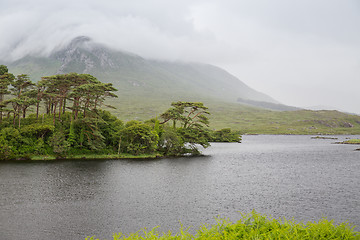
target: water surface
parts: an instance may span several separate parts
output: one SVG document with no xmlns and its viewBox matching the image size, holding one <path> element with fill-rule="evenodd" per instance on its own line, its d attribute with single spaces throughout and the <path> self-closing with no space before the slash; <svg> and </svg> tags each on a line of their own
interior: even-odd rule
<svg viewBox="0 0 360 240">
<path fill-rule="evenodd" d="M 278 218 L 283 216 L 301 221 L 312 221 L 324 217 L 340 222 L 347 220 L 360 226 L 360 151 L 353 151 L 357 146 L 331 144 L 335 141 L 345 140 L 346 136 L 339 136 L 339 140 L 312 139 L 308 136 L 243 136 L 243 143 L 216 143 L 204 151 L 205 157 L 150 160 L 64 161 L 44 162 L 0 162 L 0 238 L 4 240 L 21 239 L 33 240 L 64 239 L 84 239 L 87 235 L 110 239 L 113 232 L 133 232 L 145 227 L 150 228 L 160 225 L 162 230 L 178 230 L 181 222 L 185 227 L 192 226 L 196 228 L 202 223 L 213 223 L 216 216 L 229 217 L 233 222 L 240 218 L 240 212 L 248 212 L 254 209 L 259 212 Z"/>
</svg>

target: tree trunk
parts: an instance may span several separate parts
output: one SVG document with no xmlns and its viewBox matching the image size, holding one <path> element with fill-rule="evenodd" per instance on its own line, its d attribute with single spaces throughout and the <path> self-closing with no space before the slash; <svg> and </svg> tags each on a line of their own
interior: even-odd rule
<svg viewBox="0 0 360 240">
<path fill-rule="evenodd" d="M 87 101 L 84 106 L 84 118 L 86 118 L 86 114 L 87 106 L 87 104 L 88 106 Z"/>
<path fill-rule="evenodd" d="M 53 109 L 54 107 L 53 116 L 53 124 L 55 127 L 56 115 L 56 108 L 57 104 L 52 104 L 54 105 Z"/>
<path fill-rule="evenodd" d="M 63 103 L 63 99 L 60 100 L 59 109 L 59 120 L 61 120 L 61 116 Z"/>
<path fill-rule="evenodd" d="M 121 135 L 120 137 L 118 147 L 118 156 L 120 154 L 121 146 Z"/>
<path fill-rule="evenodd" d="M 77 120 L 78 116 L 78 110 L 79 102 L 79 98 L 74 98 L 73 108 L 73 112 L 75 120 Z"/>
<path fill-rule="evenodd" d="M 16 112 L 17 112 L 18 122 L 18 126 L 20 129 L 20 123 L 21 119 L 20 121 L 21 117 L 21 109 L 19 105 L 17 105 Z M 14 113 L 15 115 L 15 112 Z M 14 126 L 15 128 L 15 125 Z"/>
<path fill-rule="evenodd" d="M 39 115 L 39 106 L 40 102 L 38 102 L 36 106 L 36 119 L 38 119 Z"/>
<path fill-rule="evenodd" d="M 16 113 L 14 110 L 13 117 L 13 125 L 15 129 L 16 123 Z"/>
<path fill-rule="evenodd" d="M 21 119 L 20 110 L 19 108 L 18 115 L 18 126 L 20 130 L 21 124 Z"/>
<path fill-rule="evenodd" d="M 66 98 L 64 98 L 64 99 L 63 103 L 64 101 L 63 106 L 63 114 L 65 114 L 66 106 Z"/>
<path fill-rule="evenodd" d="M 2 121 L 2 116 L 3 114 L 2 109 L 0 109 L 0 124 Z M 0 94 L 0 105 L 3 101 L 3 94 Z"/>
</svg>

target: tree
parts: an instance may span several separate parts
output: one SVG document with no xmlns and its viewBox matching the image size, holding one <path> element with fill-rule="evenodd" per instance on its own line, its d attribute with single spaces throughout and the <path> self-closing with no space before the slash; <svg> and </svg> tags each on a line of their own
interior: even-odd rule
<svg viewBox="0 0 360 240">
<path fill-rule="evenodd" d="M 45 95 L 45 91 L 47 87 L 47 83 L 46 79 L 42 78 L 41 80 L 37 82 L 35 86 L 36 90 L 36 119 L 40 118 L 39 117 L 39 112 L 40 104 L 43 99 Z"/>
<path fill-rule="evenodd" d="M 70 76 L 69 78 L 67 74 L 59 74 L 61 75 L 56 75 L 52 76 L 48 79 L 50 83 L 49 86 L 49 92 L 51 92 L 55 95 L 54 98 L 55 109 L 54 110 L 54 117 L 56 113 L 56 106 L 59 105 L 58 114 L 58 118 L 61 119 L 61 114 L 65 112 L 66 104 L 66 100 L 70 91 L 72 86 L 73 86 L 72 78 Z"/>
<path fill-rule="evenodd" d="M 172 120 L 173 122 L 173 128 L 181 139 L 183 144 L 182 149 L 182 153 L 198 154 L 199 152 L 197 145 L 200 145 L 205 148 L 210 146 L 209 141 L 210 137 L 208 132 L 205 127 L 208 127 L 209 121 L 206 115 L 209 115 L 208 108 L 203 105 L 203 103 L 197 102 L 182 102 L 178 101 L 171 104 L 172 108 L 169 109 L 160 116 L 165 120 L 160 124 L 164 124 Z M 172 151 L 167 145 L 167 151 Z M 176 127 L 177 123 L 180 123 L 180 127 Z M 178 143 L 174 146 L 178 147 Z"/>
<path fill-rule="evenodd" d="M 71 146 L 86 151 L 90 150 L 101 151 L 116 151 L 118 146 L 120 133 L 123 128 L 123 123 L 109 113 L 104 111 L 100 108 L 108 97 L 118 97 L 113 93 L 117 90 L 110 84 L 101 83 L 95 77 L 88 74 L 81 74 L 73 73 L 56 75 L 44 77 L 35 85 L 26 74 L 18 75 L 16 78 L 8 73 L 7 67 L 2 65 L 0 68 L 1 118 L 5 106 L 12 104 L 13 122 L 14 127 L 9 127 L 10 124 L 4 123 L 0 125 L 0 143 L 2 150 L 2 154 L 8 158 L 13 155 L 17 157 L 28 154 L 37 153 L 41 154 L 53 152 L 59 155 L 65 154 L 69 150 Z M 34 121 L 39 118 L 41 103 L 45 103 L 45 107 L 47 115 L 44 114 L 41 121 Z M 36 104 L 36 119 L 35 115 L 28 117 L 26 115 L 30 106 Z M 4 99 L 5 94 L 11 94 L 12 98 Z M 13 141 L 3 136 L 12 136 Z M 65 112 L 65 109 L 71 109 L 73 112 Z M 18 120 L 18 127 L 16 127 L 16 120 Z M 15 138 L 18 134 L 21 138 Z M 157 141 L 152 145 L 156 145 Z"/>
<path fill-rule="evenodd" d="M 73 83 L 72 90 L 69 95 L 68 98 L 73 102 L 73 106 L 69 107 L 72 111 L 75 121 L 78 117 L 78 115 L 82 108 L 84 111 L 84 107 L 80 105 L 83 104 L 84 100 L 89 93 L 90 92 L 87 92 L 91 90 L 88 84 L 94 84 L 101 83 L 95 77 L 89 74 L 83 74 L 72 73 L 68 74 L 68 78 L 70 78 L 72 83 Z"/>
<path fill-rule="evenodd" d="M 84 117 L 86 117 L 88 112 L 91 111 L 96 112 L 98 106 L 102 105 L 106 97 L 118 97 L 111 92 L 118 90 L 112 87 L 112 83 L 106 84 L 99 82 L 94 83 L 90 83 L 84 84 L 74 88 L 72 95 L 73 99 L 78 103 L 74 106 L 77 110 L 82 109 L 83 111 Z M 74 117 L 77 118 L 77 113 Z"/>
<path fill-rule="evenodd" d="M 11 91 L 15 98 L 8 101 L 9 102 L 11 102 L 14 110 L 13 112 L 14 116 L 13 121 L 14 127 L 15 125 L 15 119 L 17 115 L 18 117 L 18 126 L 20 129 L 21 123 L 21 112 L 23 116 L 24 119 L 26 115 L 26 111 L 28 107 L 36 103 L 36 99 L 34 97 L 34 93 L 32 90 L 32 88 L 35 84 L 30 80 L 29 76 L 25 74 L 21 74 L 16 77 L 14 81 L 11 82 L 11 87 L 12 85 Z"/>
<path fill-rule="evenodd" d="M 13 74 L 9 73 L 8 74 L 8 70 L 7 66 L 3 65 L 0 65 L 0 124 L 2 121 L 4 108 L 5 108 L 7 104 L 5 101 L 4 96 L 10 93 L 8 89 L 8 88 L 11 83 L 15 78 Z"/>
<path fill-rule="evenodd" d="M 163 124 L 171 120 L 173 121 L 173 127 L 176 128 L 176 122 L 181 122 L 181 127 L 186 128 L 199 127 L 208 126 L 209 121 L 206 115 L 209 115 L 208 108 L 204 106 L 202 102 L 184 102 L 178 101 L 171 104 L 172 108 L 169 109 L 160 116 L 165 120 L 160 124 Z"/>
</svg>

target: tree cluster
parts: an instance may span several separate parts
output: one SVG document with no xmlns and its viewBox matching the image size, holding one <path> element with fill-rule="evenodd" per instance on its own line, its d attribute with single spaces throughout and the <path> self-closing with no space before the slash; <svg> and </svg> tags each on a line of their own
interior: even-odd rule
<svg viewBox="0 0 360 240">
<path fill-rule="evenodd" d="M 172 107 L 161 115 L 159 119 L 152 119 L 144 122 L 133 120 L 125 124 L 110 113 L 101 109 L 107 97 L 117 97 L 114 93 L 116 89 L 110 84 L 100 82 L 95 77 L 88 74 L 70 73 L 44 77 L 36 83 L 32 82 L 26 74 L 15 76 L 9 72 L 6 66 L 0 65 L 0 159 L 8 159 L 29 158 L 33 155 L 55 155 L 59 157 L 86 154 L 152 154 L 157 153 L 161 155 L 172 156 L 188 154 L 199 154 L 198 146 L 209 147 L 209 141 L 240 141 L 240 135 L 228 129 L 217 131 L 211 131 L 207 129 L 209 122 L 207 108 L 202 103 L 192 102 L 178 102 L 172 103 Z"/>
</svg>

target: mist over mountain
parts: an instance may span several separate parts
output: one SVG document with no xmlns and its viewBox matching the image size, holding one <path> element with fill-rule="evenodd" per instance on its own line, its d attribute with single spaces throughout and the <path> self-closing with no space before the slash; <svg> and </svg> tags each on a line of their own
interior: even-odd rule
<svg viewBox="0 0 360 240">
<path fill-rule="evenodd" d="M 279 103 L 270 97 L 251 88 L 234 76 L 222 69 L 212 65 L 200 63 L 176 62 L 147 59 L 129 52 L 113 50 L 105 46 L 92 41 L 90 38 L 82 36 L 74 39 L 65 47 L 51 53 L 48 57 L 38 56 L 27 56 L 11 63 L 7 63 L 9 70 L 15 74 L 29 74 L 33 81 L 37 81 L 43 76 L 72 72 L 92 74 L 101 81 L 113 83 L 115 87 L 119 89 L 119 94 L 123 97 L 132 97 L 134 98 L 138 96 L 151 98 L 167 98 L 170 100 L 195 100 L 203 98 L 210 98 L 222 101 L 236 102 L 240 98 L 255 101 Z"/>
</svg>

